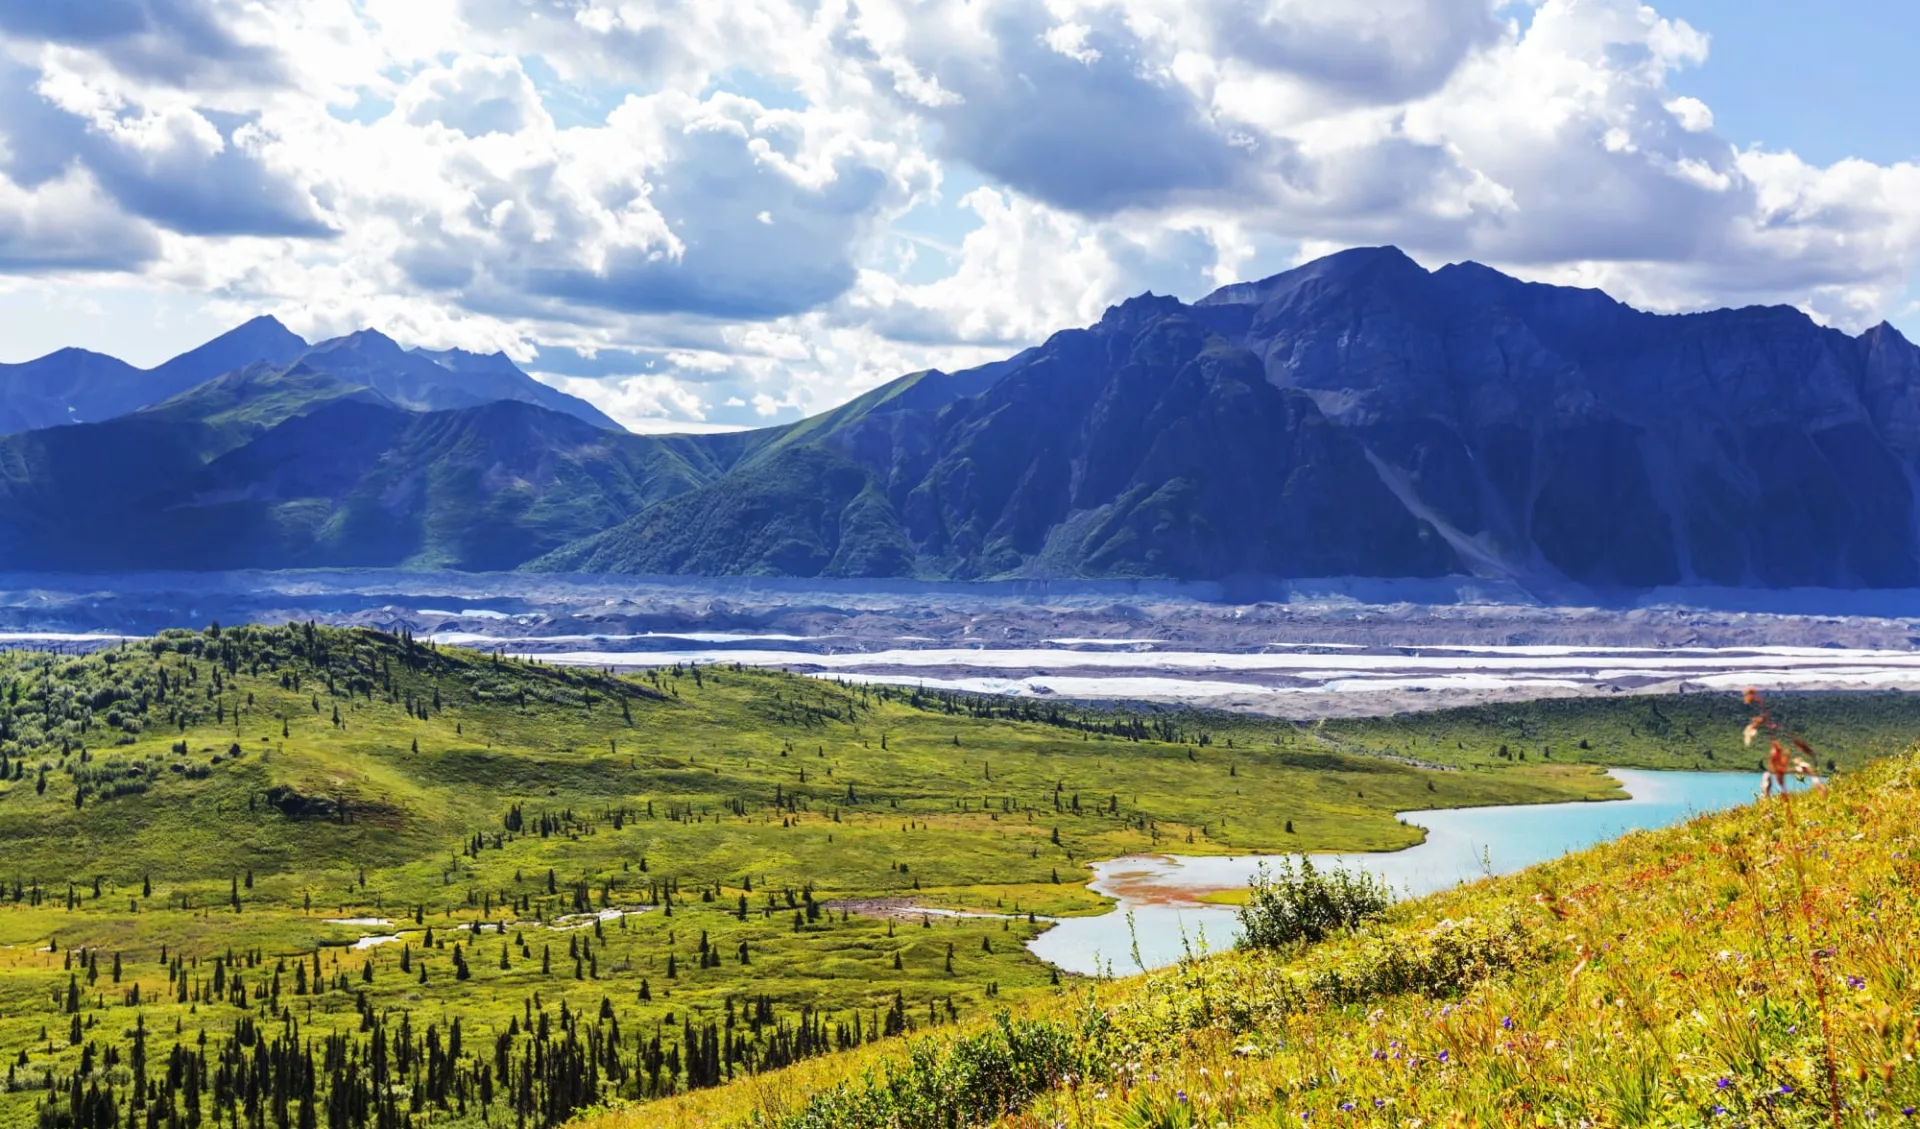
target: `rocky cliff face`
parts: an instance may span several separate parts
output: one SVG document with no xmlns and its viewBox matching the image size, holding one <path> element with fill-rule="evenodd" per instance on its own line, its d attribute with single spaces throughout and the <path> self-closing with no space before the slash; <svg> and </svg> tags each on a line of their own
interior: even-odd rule
<svg viewBox="0 0 1920 1129">
<path fill-rule="evenodd" d="M 898 396 L 809 433 L 810 463 L 785 444 L 653 513 L 558 553 L 540 566 L 639 572 L 782 572 L 982 577 L 1018 574 L 1216 578 L 1238 574 L 1420 576 L 1457 572 L 1514 577 L 1546 594 L 1670 585 L 1889 587 L 1920 584 L 1915 475 L 1920 463 L 1920 351 L 1886 325 L 1853 339 L 1787 308 L 1753 308 L 1680 316 L 1642 314 L 1598 292 L 1526 284 L 1474 263 L 1427 271 L 1393 248 L 1348 251 L 1265 281 L 1228 287 L 1192 305 L 1143 295 L 1004 364 L 984 389 L 937 403 Z M 773 496 L 816 497 L 803 522 Z M 760 512 L 781 512 L 784 532 L 769 545 Z"/>
<path fill-rule="evenodd" d="M 1244 292 L 1218 294 L 1204 302 L 1234 341 L 1260 355 L 1270 383 L 1302 390 L 1362 443 L 1400 499 L 1432 524 L 1470 567 L 1590 585 L 1640 587 L 1664 584 L 1902 586 L 1918 582 L 1913 482 L 1920 437 L 1920 352 L 1885 325 L 1857 339 L 1819 327 L 1792 308 L 1754 308 L 1665 317 L 1636 312 L 1597 293 L 1525 284 L 1471 263 L 1428 273 L 1391 249 L 1348 252 Z"/>
</svg>

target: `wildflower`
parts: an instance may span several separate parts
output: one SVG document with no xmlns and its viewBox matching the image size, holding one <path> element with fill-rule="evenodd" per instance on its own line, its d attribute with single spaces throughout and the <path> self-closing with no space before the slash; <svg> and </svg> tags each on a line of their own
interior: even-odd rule
<svg viewBox="0 0 1920 1129">
<path fill-rule="evenodd" d="M 1794 1088 L 1791 1084 L 1785 1083 L 1781 1083 L 1779 1087 L 1779 1093 L 1783 1095 L 1790 1095 L 1795 1092 Z"/>
<path fill-rule="evenodd" d="M 1437 1061 L 1443 1064 L 1449 1062 L 1449 1053 L 1446 1049 L 1439 1052 L 1437 1057 Z"/>
<path fill-rule="evenodd" d="M 1188 1104 L 1189 1100 L 1188 1094 L 1184 1089 L 1176 1090 L 1176 1099 L 1179 1104 Z"/>
<path fill-rule="evenodd" d="M 1716 1104 L 1712 1107 L 1711 1112 L 1716 1116 L 1723 1116 L 1727 1115 L 1728 1111 L 1724 1106 Z"/>
<path fill-rule="evenodd" d="M 1512 1030 L 1515 1026 L 1513 1018 L 1510 1015 L 1502 1018 L 1501 1025 L 1504 1030 Z"/>
<path fill-rule="evenodd" d="M 1355 1103 L 1350 1100 L 1341 1103 L 1338 1108 L 1344 1112 L 1353 1110 L 1355 1107 Z"/>
<path fill-rule="evenodd" d="M 1728 1090 L 1734 1085 L 1731 1079 L 1723 1076 L 1717 1080 L 1716 1087 L 1720 1090 Z"/>
<path fill-rule="evenodd" d="M 1865 982 L 1864 978 L 1854 975 L 1848 975 L 1845 979 L 1848 987 L 1857 990 L 1865 988 Z"/>
</svg>

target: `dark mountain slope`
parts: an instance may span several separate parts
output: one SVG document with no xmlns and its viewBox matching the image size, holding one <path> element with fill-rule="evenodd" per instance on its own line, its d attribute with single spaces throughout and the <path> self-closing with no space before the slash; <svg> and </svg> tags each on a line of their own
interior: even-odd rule
<svg viewBox="0 0 1920 1129">
<path fill-rule="evenodd" d="M 0 432 L 12 433 L 78 422 L 93 416 L 95 405 L 115 401 L 139 381 L 142 371 L 115 358 L 77 348 L 67 348 L 23 363 L 0 365 Z"/>
<path fill-rule="evenodd" d="M 530 404 L 504 400 L 457 411 L 418 413 L 398 408 L 372 392 L 296 366 L 293 371 L 227 376 L 157 408 L 100 424 L 51 429 L 0 439 L 0 568 L 102 570 L 145 568 L 207 569 L 400 565 L 470 569 L 506 569 L 664 501 L 715 474 L 702 450 L 685 439 L 643 437 L 608 431 Z M 238 384 L 256 393 L 235 398 Z M 282 411 L 305 394 L 298 410 Z"/>
<path fill-rule="evenodd" d="M 1232 285 L 1191 306 L 1151 295 L 1122 304 L 1091 329 L 1065 332 L 998 367 L 981 386 L 927 407 L 888 410 L 894 389 L 790 428 L 760 433 L 730 472 L 673 503 L 538 561 L 531 567 L 643 572 L 829 572 L 858 567 L 932 577 L 1029 575 L 1222 577 L 1237 574 L 1411 576 L 1453 571 L 1512 577 L 1547 593 L 1674 584 L 1872 586 L 1920 585 L 1920 352 L 1886 325 L 1855 339 L 1781 307 L 1674 316 L 1642 314 L 1598 292 L 1523 283 L 1471 262 L 1428 272 L 1393 248 L 1347 251 L 1262 282 Z M 820 499 L 805 552 L 771 556 L 746 515 L 798 496 Z"/>
<path fill-rule="evenodd" d="M 68 348 L 22 364 L 0 365 L 0 435 L 74 423 L 99 422 L 162 403 L 222 375 L 254 367 L 285 368 L 300 361 L 310 370 L 373 390 L 403 408 L 425 411 L 476 406 L 498 400 L 518 400 L 571 415 L 596 427 L 621 430 L 618 424 L 588 403 L 534 380 L 503 354 L 480 355 L 459 350 L 409 351 L 376 331 L 367 330 L 311 346 L 271 317 L 259 317 L 151 370 L 141 370 L 107 355 Z"/>
<path fill-rule="evenodd" d="M 838 575 L 941 575 L 976 578 L 1037 568 L 1070 574 L 1219 576 L 1242 572 L 1312 575 L 1350 571 L 1369 565 L 1356 536 L 1396 575 L 1434 575 L 1454 565 L 1453 554 L 1383 487 L 1359 446 L 1327 423 L 1309 398 L 1268 386 L 1253 355 L 1211 336 L 1172 299 L 1142 298 L 1116 308 L 1094 329 L 1058 334 L 977 395 L 951 401 L 938 410 L 870 411 L 815 429 L 808 444 L 781 436 L 732 472 L 672 504 L 537 563 L 534 568 L 646 572 L 754 571 Z M 756 538 L 752 515 L 777 513 L 802 521 L 793 497 L 816 500 L 804 521 L 807 551 L 778 557 Z"/>
<path fill-rule="evenodd" d="M 167 399 L 223 373 L 255 363 L 285 365 L 307 350 L 308 345 L 269 316 L 255 319 L 153 369 L 144 371 L 108 356 L 71 347 L 22 364 L 0 365 L 0 435 L 73 423 L 103 421 Z"/>
<path fill-rule="evenodd" d="M 588 403 L 533 380 L 502 354 L 484 356 L 457 350 L 439 352 L 409 351 L 376 330 L 364 330 L 317 345 L 301 358 L 304 364 L 342 380 L 371 388 L 403 408 L 418 411 L 456 409 L 509 400 L 530 403 L 569 415 L 596 427 L 622 431 L 618 424 Z"/>
<path fill-rule="evenodd" d="M 489 570 L 507 568 L 670 497 L 698 480 L 672 442 L 605 431 L 532 405 L 502 401 L 454 412 L 407 413 L 360 404 L 342 404 L 302 417 L 213 462 L 194 479 L 162 499 L 164 523 L 190 522 L 217 530 L 256 567 L 382 565 Z"/>
<path fill-rule="evenodd" d="M 298 361 L 285 369 L 255 364 L 227 373 L 151 407 L 142 409 L 139 414 L 155 419 L 194 420 L 237 429 L 237 436 L 243 439 L 337 399 L 350 399 L 391 406 L 391 401 L 365 386 L 347 383 Z"/>
<path fill-rule="evenodd" d="M 413 354 L 430 360 L 461 378 L 466 391 L 480 400 L 520 400 L 573 416 L 595 426 L 613 430 L 626 430 L 587 401 L 552 388 L 530 377 L 503 353 L 477 354 L 461 350 L 428 351 L 416 349 Z"/>
<path fill-rule="evenodd" d="M 659 573 L 929 577 L 1500 576 L 1556 598 L 1669 585 L 1920 587 L 1920 351 L 1887 325 L 1853 338 L 1782 307 L 1657 317 L 1593 291 L 1527 284 L 1470 262 L 1429 272 L 1392 248 L 1350 250 L 1192 303 L 1145 295 L 1005 361 L 961 373 L 912 373 L 832 411 L 788 426 L 724 435 L 643 438 L 604 428 L 600 414 L 533 381 L 502 356 L 410 352 L 371 331 L 323 343 L 290 362 L 258 361 L 119 420 L 0 439 L 0 567 L 201 568 L 368 565 Z M 195 363 L 218 364 L 279 341 L 271 326 L 254 326 L 261 339 Z M 84 354 L 61 362 L 113 383 L 111 359 Z"/>
</svg>

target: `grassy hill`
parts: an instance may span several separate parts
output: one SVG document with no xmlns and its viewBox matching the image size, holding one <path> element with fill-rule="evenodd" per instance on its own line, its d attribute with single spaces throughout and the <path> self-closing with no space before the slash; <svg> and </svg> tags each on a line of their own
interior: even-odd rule
<svg viewBox="0 0 1920 1129">
<path fill-rule="evenodd" d="M 81 657 L 22 652 L 0 655 L 0 1062 L 0 1125 L 190 1124 L 215 1112 L 288 1125 L 556 1124 L 591 1105 L 680 1095 L 838 1050 L 897 1045 L 892 1036 L 978 1022 L 1004 1004 L 1053 1008 L 1073 989 L 1023 949 L 1048 916 L 1099 911 L 1083 863 L 1155 847 L 1191 852 L 1391 848 L 1417 837 L 1391 813 L 1412 808 L 1604 797 L 1613 785 L 1582 760 L 1701 767 L 1712 740 L 1592 715 L 1590 745 L 1521 764 L 1495 743 L 1515 718 L 1433 715 L 1333 728 L 1172 713 L 1141 714 L 843 685 L 772 672 L 702 667 L 618 677 L 435 647 L 402 636 L 301 626 L 173 632 Z M 1859 739 L 1834 751 L 1846 769 L 1916 722 L 1902 699 L 1849 697 Z M 971 910 L 991 917 L 930 917 L 922 908 Z"/>
<path fill-rule="evenodd" d="M 1318 944 L 1219 955 L 1121 981 L 1066 988 L 952 1030 L 826 1058 L 726 1087 L 584 1119 L 582 1129 L 755 1125 L 778 1129 L 914 1129 L 993 1124 L 1111 1129 L 1326 1125 L 1433 1126 L 1855 1126 L 1911 1124 L 1920 1101 L 1920 979 L 1920 865 L 1920 757 L 1908 755 L 1876 764 L 1822 792 L 1767 802 L 1624 839 L 1514 875 L 1397 906 L 1383 919 Z"/>
</svg>

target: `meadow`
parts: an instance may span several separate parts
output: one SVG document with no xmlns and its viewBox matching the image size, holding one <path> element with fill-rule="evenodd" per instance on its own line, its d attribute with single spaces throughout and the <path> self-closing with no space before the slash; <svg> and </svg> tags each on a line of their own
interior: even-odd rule
<svg viewBox="0 0 1920 1129">
<path fill-rule="evenodd" d="M 1541 866 L 1408 903 L 1321 939 L 1184 959 L 1176 966 L 1117 981 L 1070 985 L 952 1029 L 849 1052 L 637 1110 L 612 1108 L 582 1121 L 582 1129 L 695 1129 L 746 1124 L 772 1129 L 925 1129 L 997 1124 L 1020 1129 L 1176 1129 L 1305 1126 L 1851 1127 L 1912 1125 L 1920 1104 L 1920 753 L 1885 759 L 1819 790 L 1639 833 Z"/>
<path fill-rule="evenodd" d="M 738 1089 L 902 1046 L 901 1037 L 973 1029 L 1004 1007 L 1053 1007 L 1082 990 L 1024 951 L 1047 917 L 1101 911 L 1081 864 L 1126 853 L 1388 849 L 1414 841 L 1395 810 L 1604 797 L 1616 791 L 1594 763 L 1721 768 L 1750 755 L 1718 723 L 1726 700 L 1655 701 L 1668 726 L 1647 723 L 1648 699 L 1315 725 L 922 693 L 735 668 L 675 667 L 622 677 L 434 646 L 399 634 L 298 625 L 179 631 L 78 657 L 21 651 L 0 656 L 0 1091 L 0 1126 L 398 1125 L 559 1124 L 590 1108 Z M 1795 702 L 1854 720 L 1831 754 L 1843 772 L 1882 752 L 1914 720 L 1899 698 L 1875 695 Z M 1522 736 L 1544 752 L 1521 761 Z"/>
</svg>

